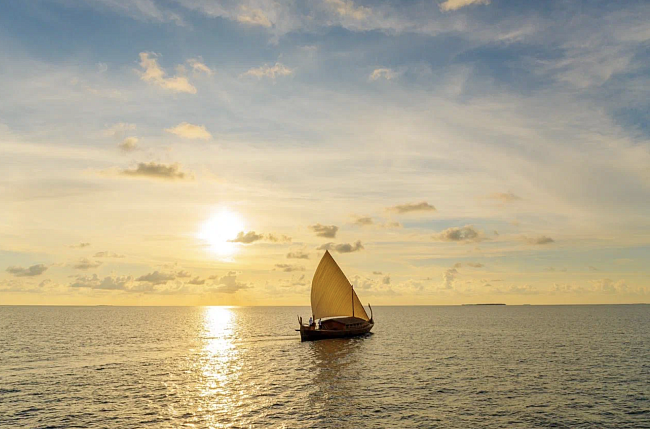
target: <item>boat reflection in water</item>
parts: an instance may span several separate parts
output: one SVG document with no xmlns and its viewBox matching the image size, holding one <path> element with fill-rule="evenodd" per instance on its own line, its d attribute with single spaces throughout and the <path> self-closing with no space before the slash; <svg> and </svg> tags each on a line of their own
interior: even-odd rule
<svg viewBox="0 0 650 429">
<path fill-rule="evenodd" d="M 351 284 L 343 272 L 327 250 L 323 256 L 315 272 L 312 283 L 311 298 L 312 317 L 309 324 L 305 325 L 299 316 L 301 341 L 358 336 L 369 333 L 374 325 L 372 314 L 372 309 L 369 305 L 371 314 L 369 318 L 366 312 Z M 318 324 L 315 319 L 319 319 Z"/>
</svg>

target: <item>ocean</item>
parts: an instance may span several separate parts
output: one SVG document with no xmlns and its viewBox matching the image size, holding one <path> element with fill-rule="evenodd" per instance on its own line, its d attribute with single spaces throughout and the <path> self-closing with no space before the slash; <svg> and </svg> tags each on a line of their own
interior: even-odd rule
<svg viewBox="0 0 650 429">
<path fill-rule="evenodd" d="M 461 306 L 373 307 L 376 324 L 371 335 L 359 338 L 300 343 L 296 316 L 310 317 L 309 307 L 0 307 L 0 427 L 5 428 L 418 428 L 650 428 L 650 305 L 604 305 L 600 306 Z"/>
</svg>

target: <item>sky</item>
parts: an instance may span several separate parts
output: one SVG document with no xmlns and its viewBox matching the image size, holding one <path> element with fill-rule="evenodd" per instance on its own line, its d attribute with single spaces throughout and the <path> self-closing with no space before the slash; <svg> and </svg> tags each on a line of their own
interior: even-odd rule
<svg viewBox="0 0 650 429">
<path fill-rule="evenodd" d="M 101 305 L 309 305 L 312 275 L 324 251 L 329 250 L 353 284 L 362 302 L 380 305 L 437 305 L 495 302 L 511 304 L 650 303 L 650 5 L 647 1 L 361 0 L 270 1 L 266 0 L 7 0 L 0 9 L 0 304 Z"/>
</svg>

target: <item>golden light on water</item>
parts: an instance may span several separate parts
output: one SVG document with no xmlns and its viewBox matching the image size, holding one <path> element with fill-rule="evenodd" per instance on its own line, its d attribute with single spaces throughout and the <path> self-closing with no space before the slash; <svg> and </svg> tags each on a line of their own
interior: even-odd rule
<svg viewBox="0 0 650 429">
<path fill-rule="evenodd" d="M 207 221 L 203 223 L 197 237 L 209 245 L 209 248 L 212 253 L 221 257 L 230 257 L 237 253 L 238 249 L 238 244 L 231 241 L 237 237 L 237 234 L 244 231 L 244 223 L 242 218 L 239 214 L 228 209 L 224 209 L 212 215 Z"/>
</svg>

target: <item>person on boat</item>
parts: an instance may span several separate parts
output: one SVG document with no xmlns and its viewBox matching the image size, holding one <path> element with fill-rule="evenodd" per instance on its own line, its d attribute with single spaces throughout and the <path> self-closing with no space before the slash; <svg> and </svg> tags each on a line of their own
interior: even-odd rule
<svg viewBox="0 0 650 429">
<path fill-rule="evenodd" d="M 313 329 L 314 326 L 313 317 L 314 316 L 310 317 L 309 322 L 309 327 Z"/>
<path fill-rule="evenodd" d="M 318 322 L 318 329 L 321 329 L 322 327 L 322 319 L 319 319 Z"/>
</svg>

